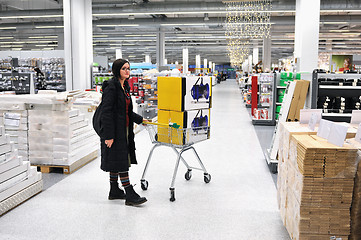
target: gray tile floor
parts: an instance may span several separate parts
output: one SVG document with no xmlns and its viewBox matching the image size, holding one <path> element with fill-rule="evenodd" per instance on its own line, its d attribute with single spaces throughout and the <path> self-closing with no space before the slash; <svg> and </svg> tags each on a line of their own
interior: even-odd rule
<svg viewBox="0 0 361 240">
<path fill-rule="evenodd" d="M 57 182 L 46 184 L 46 190 L 6 214 L 0 218 L 0 239 L 130 239 L 158 239 L 238 239 L 242 240 L 261 239 L 289 239 L 288 233 L 282 223 L 277 205 L 276 188 L 270 172 L 265 161 L 262 148 L 255 129 L 252 125 L 248 112 L 241 100 L 239 89 L 234 80 L 229 80 L 213 87 L 213 106 L 211 116 L 211 139 L 194 145 L 212 178 L 209 184 L 204 183 L 202 171 L 194 171 L 191 181 L 184 180 L 185 168 L 181 163 L 176 180 L 176 202 L 169 202 L 169 188 L 176 158 L 175 154 L 169 147 L 161 147 L 155 150 L 146 178 L 149 182 L 148 191 L 141 191 L 139 182 L 147 157 L 152 146 L 147 132 L 143 131 L 136 135 L 136 143 L 139 165 L 133 166 L 130 172 L 131 180 L 139 194 L 147 197 L 148 202 L 140 207 L 125 206 L 122 200 L 107 201 L 108 187 L 108 175 L 99 169 L 100 159 L 94 161 L 67 177 L 58 177 Z M 194 156 L 187 151 L 183 157 L 192 165 L 196 165 Z M 53 174 L 44 175 L 44 181 L 50 180 Z"/>
</svg>

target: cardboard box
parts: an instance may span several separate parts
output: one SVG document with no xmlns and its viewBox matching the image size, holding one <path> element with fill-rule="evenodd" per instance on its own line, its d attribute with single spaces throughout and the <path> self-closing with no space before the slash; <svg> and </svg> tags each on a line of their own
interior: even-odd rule
<svg viewBox="0 0 361 240">
<path fill-rule="evenodd" d="M 211 104 L 212 86 L 210 77 L 204 76 L 192 76 L 188 77 L 158 77 L 158 109 L 167 110 L 177 111 L 181 112 L 190 110 L 201 109 L 206 109 L 211 108 Z"/>
<path fill-rule="evenodd" d="M 309 81 L 305 80 L 297 80 L 294 92 L 291 104 L 289 110 L 287 120 L 290 121 L 297 121 L 299 120 L 300 112 L 300 108 L 301 110 L 304 106 L 308 90 L 309 85 Z"/>
<path fill-rule="evenodd" d="M 179 129 L 171 128 L 164 126 L 158 126 L 158 142 L 171 143 L 177 145 L 181 145 L 188 144 L 208 139 L 210 130 L 210 109 L 200 109 L 198 110 L 193 110 L 181 112 L 175 111 L 162 110 L 158 110 L 158 122 L 167 124 L 171 122 L 172 123 L 176 123 L 181 126 Z"/>
</svg>

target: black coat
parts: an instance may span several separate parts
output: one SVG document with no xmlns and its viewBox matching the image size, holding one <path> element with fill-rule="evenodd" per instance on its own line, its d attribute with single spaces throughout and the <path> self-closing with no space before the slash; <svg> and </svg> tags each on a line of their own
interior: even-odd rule
<svg viewBox="0 0 361 240">
<path fill-rule="evenodd" d="M 143 117 L 133 112 L 133 106 L 131 100 L 128 111 L 129 119 L 129 128 L 128 140 L 126 137 L 126 97 L 119 81 L 114 78 L 103 83 L 102 109 L 100 118 L 101 126 L 101 148 L 101 169 L 108 172 L 114 172 L 129 171 L 129 165 L 128 153 L 130 156 L 130 160 L 132 164 L 137 164 L 135 153 L 135 149 L 134 134 L 133 130 L 134 122 L 138 124 L 142 124 Z M 105 140 L 109 140 L 115 139 L 110 149 L 105 144 Z M 127 89 L 128 93 L 130 89 L 127 81 L 125 81 L 124 86 Z"/>
</svg>

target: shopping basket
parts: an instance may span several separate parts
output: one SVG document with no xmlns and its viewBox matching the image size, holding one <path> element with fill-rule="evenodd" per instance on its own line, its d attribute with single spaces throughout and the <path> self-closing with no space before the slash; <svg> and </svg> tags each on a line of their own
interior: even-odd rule
<svg viewBox="0 0 361 240">
<path fill-rule="evenodd" d="M 188 170 L 185 174 L 185 179 L 190 180 L 192 176 L 192 170 L 199 170 L 204 172 L 204 182 L 208 184 L 211 180 L 211 175 L 208 173 L 196 151 L 192 145 L 198 142 L 203 141 L 209 138 L 210 128 L 209 126 L 205 126 L 186 128 L 176 128 L 169 126 L 165 125 L 152 125 L 146 124 L 145 127 L 149 134 L 151 140 L 154 145 L 151 150 L 148 157 L 143 173 L 141 180 L 141 187 L 144 191 L 148 189 L 148 182 L 145 178 L 150 162 L 153 152 L 157 147 L 162 146 L 167 146 L 172 148 L 176 152 L 177 156 L 177 161 L 176 161 L 170 188 L 170 201 L 175 201 L 175 180 L 177 173 L 180 161 L 182 161 Z M 181 155 L 188 150 L 192 150 L 200 166 L 200 168 L 190 166 Z"/>
</svg>

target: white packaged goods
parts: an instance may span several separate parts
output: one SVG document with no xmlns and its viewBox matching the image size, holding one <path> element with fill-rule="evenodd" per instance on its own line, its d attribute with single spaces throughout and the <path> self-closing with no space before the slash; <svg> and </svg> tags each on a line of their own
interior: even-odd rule
<svg viewBox="0 0 361 240">
<path fill-rule="evenodd" d="M 29 174 L 27 178 L 23 181 L 9 188 L 4 191 L 0 192 L 0 203 L 4 200 L 15 194 L 20 191 L 37 182 L 41 180 L 42 178 L 42 174 L 39 172 L 37 172 L 36 167 L 31 167 L 30 171 L 29 169 Z"/>
<path fill-rule="evenodd" d="M 5 155 L 5 161 L 3 161 L 0 165 L 0 174 L 1 174 L 15 167 L 19 166 L 22 162 L 22 158 L 18 156 L 16 150 L 14 153 L 10 153 Z"/>
<path fill-rule="evenodd" d="M 24 156 L 26 160 L 29 159 L 32 164 L 52 164 L 67 165 L 72 161 L 76 161 L 76 157 L 84 157 L 83 154 L 89 154 L 99 148 L 99 140 L 91 125 L 91 120 L 95 109 L 101 98 L 100 93 L 89 93 L 82 91 L 73 91 L 60 93 L 50 92 L 43 92 L 37 95 L 29 95 L 1 96 L 0 118 L 0 123 L 4 123 L 5 133 L 10 135 L 10 140 L 14 142 L 20 156 Z M 2 148 L 0 143 L 0 153 L 9 151 L 9 146 Z M 89 152 L 82 154 L 78 154 L 78 149 L 84 149 L 84 146 Z"/>
<path fill-rule="evenodd" d="M 22 165 L 20 165 L 0 174 L 0 184 L 14 177 L 15 176 L 19 175 L 20 173 L 27 172 L 30 168 L 30 163 L 29 161 L 25 161 L 20 164 Z"/>
</svg>

